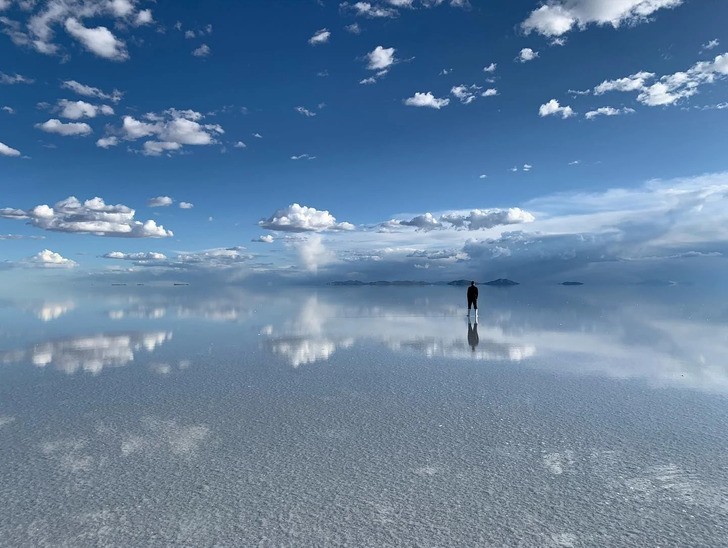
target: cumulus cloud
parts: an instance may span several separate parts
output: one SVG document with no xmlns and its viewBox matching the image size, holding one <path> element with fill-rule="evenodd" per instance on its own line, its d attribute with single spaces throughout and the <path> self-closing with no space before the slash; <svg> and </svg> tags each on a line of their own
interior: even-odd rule
<svg viewBox="0 0 728 548">
<path fill-rule="evenodd" d="M 571 117 L 576 114 L 570 106 L 561 106 L 556 99 L 552 99 L 546 103 L 541 105 L 539 109 L 539 116 L 544 117 L 553 115 L 560 116 L 565 119 Z"/>
<path fill-rule="evenodd" d="M 171 197 L 167 196 L 158 196 L 153 198 L 149 199 L 147 203 L 148 207 L 166 207 L 171 205 L 175 202 Z"/>
<path fill-rule="evenodd" d="M 13 114 L 15 114 L 15 110 L 12 107 L 8 106 L 2 106 L 0 109 L 2 111 L 12 115 Z"/>
<path fill-rule="evenodd" d="M 106 149 L 119 145 L 119 139 L 115 136 L 109 136 L 101 138 L 96 141 L 96 146 Z"/>
<path fill-rule="evenodd" d="M 206 57 L 212 54 L 211 49 L 207 44 L 202 44 L 192 52 L 192 55 L 196 57 Z"/>
<path fill-rule="evenodd" d="M 153 23 L 152 11 L 148 9 L 137 11 L 137 0 L 96 0 L 92 1 L 66 0 L 47 0 L 42 2 L 32 1 L 19 2 L 22 16 L 28 19 L 23 22 L 5 17 L 0 18 L 0 22 L 5 26 L 4 31 L 16 45 L 32 48 L 38 52 L 49 55 L 62 54 L 65 49 L 55 41 L 57 27 L 62 29 L 81 44 L 85 49 L 102 58 L 118 61 L 128 59 L 128 53 L 124 41 L 116 37 L 107 26 L 90 27 L 85 24 L 86 20 L 106 18 L 115 29 L 128 32 L 129 27 L 136 27 Z"/>
<path fill-rule="evenodd" d="M 129 58 L 125 43 L 115 37 L 111 31 L 105 27 L 88 28 L 76 19 L 72 17 L 66 20 L 65 24 L 65 28 L 69 34 L 81 42 L 84 47 L 89 51 L 100 57 L 116 61 L 123 61 Z"/>
<path fill-rule="evenodd" d="M 272 216 L 266 219 L 261 219 L 258 223 L 259 226 L 266 229 L 275 231 L 298 232 L 343 231 L 354 230 L 355 226 L 347 222 L 337 222 L 335 217 L 328 210 L 318 210 L 314 208 L 300 205 L 295 203 L 285 208 L 277 210 Z"/>
<path fill-rule="evenodd" d="M 715 48 L 719 46 L 720 44 L 719 40 L 717 39 L 713 39 L 702 45 L 701 50 L 710 50 Z"/>
<path fill-rule="evenodd" d="M 313 36 L 307 42 L 312 45 L 318 45 L 323 44 L 328 42 L 331 35 L 331 33 L 328 29 L 324 28 L 315 32 Z"/>
<path fill-rule="evenodd" d="M 56 268 L 60 269 L 75 268 L 79 264 L 72 260 L 63 257 L 59 254 L 45 248 L 44 250 L 24 261 L 24 265 L 40 268 Z"/>
<path fill-rule="evenodd" d="M 65 136 L 84 136 L 92 133 L 92 128 L 86 123 L 80 123 L 76 122 L 70 123 L 64 123 L 57 119 L 51 119 L 41 124 L 36 124 L 35 127 L 49 133 L 53 133 Z"/>
<path fill-rule="evenodd" d="M 463 85 L 453 86 L 451 89 L 451 94 L 457 98 L 462 104 L 469 104 L 473 102 L 477 97 L 477 93 L 481 88 L 474 84 L 469 86 Z"/>
<path fill-rule="evenodd" d="M 585 119 L 593 119 L 598 116 L 615 116 L 624 114 L 635 113 L 634 109 L 628 107 L 620 108 L 608 107 L 601 107 L 591 111 L 588 111 L 585 115 Z"/>
<path fill-rule="evenodd" d="M 437 98 L 430 92 L 416 92 L 413 96 L 404 100 L 404 104 L 408 106 L 433 108 L 438 110 L 450 104 L 450 100 L 447 98 Z"/>
<path fill-rule="evenodd" d="M 491 73 L 495 72 L 497 68 L 497 64 L 495 63 L 490 63 L 490 64 L 484 67 L 483 70 L 483 71 L 487 73 Z"/>
<path fill-rule="evenodd" d="M 107 105 L 95 105 L 82 101 L 71 101 L 63 99 L 58 102 L 58 110 L 61 117 L 69 119 L 76 120 L 83 118 L 93 118 L 100 114 L 103 115 L 114 115 L 114 109 Z"/>
<path fill-rule="evenodd" d="M 519 53 L 518 57 L 516 58 L 519 62 L 523 63 L 531 61 L 539 57 L 539 53 L 530 48 L 523 48 Z"/>
<path fill-rule="evenodd" d="M 185 145 L 198 146 L 212 145 L 217 143 L 216 137 L 225 133 L 223 129 L 219 124 L 207 124 L 201 123 L 204 117 L 201 113 L 191 110 L 180 110 L 172 108 L 159 113 L 148 113 L 142 116 L 141 120 L 129 115 L 123 116 L 121 128 L 109 130 L 111 134 L 125 140 L 132 141 L 147 138 L 152 138 L 144 142 L 142 154 L 150 156 L 158 156 L 165 153 L 171 153 L 179 150 Z"/>
<path fill-rule="evenodd" d="M 192 209 L 194 206 L 194 204 L 190 202 L 181 201 L 180 203 L 179 201 L 179 208 L 182 209 Z"/>
<path fill-rule="evenodd" d="M 255 237 L 252 241 L 254 242 L 267 243 L 273 243 L 274 239 L 274 238 L 271 234 L 267 234 L 265 235 L 261 235 L 256 238 Z"/>
<path fill-rule="evenodd" d="M 658 79 L 654 73 L 642 71 L 629 76 L 612 80 L 606 80 L 595 87 L 593 91 L 595 95 L 601 95 L 612 91 L 625 92 L 638 92 L 637 99 L 640 103 L 650 106 L 662 106 L 673 105 L 681 100 L 697 94 L 700 86 L 713 83 L 728 76 L 728 52 L 717 56 L 713 60 L 697 62 L 687 70 L 665 75 Z"/>
<path fill-rule="evenodd" d="M 355 23 L 348 25 L 344 27 L 346 31 L 352 34 L 356 35 L 361 34 L 361 28 L 358 23 L 355 22 Z"/>
<path fill-rule="evenodd" d="M 0 143 L 0 156 L 18 157 L 22 154 L 17 150 L 1 142 Z"/>
<path fill-rule="evenodd" d="M 104 100 L 108 100 L 118 104 L 124 94 L 120 91 L 115 89 L 111 93 L 107 93 L 98 88 L 82 84 L 74 80 L 63 81 L 61 87 L 64 89 L 68 89 L 80 95 Z"/>
<path fill-rule="evenodd" d="M 235 149 L 236 148 L 247 148 L 247 146 L 244 142 L 240 141 L 238 141 L 233 145 Z"/>
<path fill-rule="evenodd" d="M 609 25 L 617 29 L 623 25 L 632 25 L 649 20 L 650 16 L 661 9 L 674 8 L 682 4 L 683 0 L 551 0 L 533 11 L 521 25 L 526 34 L 533 32 L 549 37 L 555 37 L 562 36 L 576 27 L 580 30 L 584 30 L 592 23 L 600 26 Z"/>
<path fill-rule="evenodd" d="M 375 49 L 366 55 L 367 65 L 367 69 L 376 71 L 387 70 L 397 61 L 395 56 L 396 48 L 385 48 L 381 46 L 377 46 Z"/>
<path fill-rule="evenodd" d="M 144 238 L 150 237 L 155 238 L 174 236 L 172 232 L 150 220 L 143 222 L 135 220 L 135 210 L 123 205 L 107 205 L 103 199 L 96 197 L 82 203 L 73 196 L 56 203 L 53 207 L 43 204 L 28 210 L 5 208 L 0 209 L 0 217 L 10 219 L 25 220 L 31 225 L 45 230 L 70 233 L 91 234 L 101 236 Z"/>
<path fill-rule="evenodd" d="M 397 226 L 407 226 L 426 231 L 440 229 L 453 229 L 473 231 L 492 228 L 497 226 L 530 223 L 535 220 L 534 215 L 519 208 L 511 208 L 507 209 L 475 209 L 468 212 L 453 212 L 445 213 L 437 217 L 429 212 L 406 220 L 391 220 L 384 224 L 388 229 Z"/>
<path fill-rule="evenodd" d="M 316 159 L 316 156 L 314 156 L 304 153 L 305 154 L 295 155 L 291 155 L 290 159 L 295 161 L 300 160 L 312 160 Z"/>
<path fill-rule="evenodd" d="M 498 94 L 498 90 L 494 88 L 487 88 L 482 94 L 481 92 L 481 96 L 486 97 L 490 97 L 497 96 Z"/>
</svg>

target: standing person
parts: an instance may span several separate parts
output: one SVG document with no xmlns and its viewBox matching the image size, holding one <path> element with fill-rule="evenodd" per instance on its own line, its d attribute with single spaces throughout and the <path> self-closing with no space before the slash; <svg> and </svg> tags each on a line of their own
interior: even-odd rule
<svg viewBox="0 0 728 548">
<path fill-rule="evenodd" d="M 468 311 L 468 317 L 470 314 L 471 306 L 475 311 L 476 316 L 477 314 L 477 309 L 478 289 L 475 285 L 475 281 L 471 281 L 471 285 L 469 286 L 467 291 Z"/>
</svg>

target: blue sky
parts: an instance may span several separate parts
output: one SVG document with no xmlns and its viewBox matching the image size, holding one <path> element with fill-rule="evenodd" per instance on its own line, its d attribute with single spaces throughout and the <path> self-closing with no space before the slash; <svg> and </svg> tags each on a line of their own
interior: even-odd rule
<svg viewBox="0 0 728 548">
<path fill-rule="evenodd" d="M 294 279 L 449 279 L 461 277 L 612 278 L 691 277 L 725 267 L 728 165 L 725 149 L 728 108 L 728 6 L 723 0 L 381 1 L 364 2 L 298 1 L 207 2 L 122 0 L 0 0 L 0 233 L 4 276 L 26 276 L 29 269 L 76 276 L 110 272 L 143 277 L 220 276 L 226 280 L 278 276 Z"/>
</svg>

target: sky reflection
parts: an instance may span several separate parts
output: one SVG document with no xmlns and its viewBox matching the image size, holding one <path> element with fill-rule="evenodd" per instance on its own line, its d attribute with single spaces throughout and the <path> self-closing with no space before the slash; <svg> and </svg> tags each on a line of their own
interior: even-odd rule
<svg viewBox="0 0 728 548">
<path fill-rule="evenodd" d="M 556 287 L 483 291 L 479 316 L 467 319 L 459 290 L 452 288 L 293 288 L 252 292 L 238 288 L 204 291 L 186 288 L 116 288 L 106 293 L 99 290 L 92 297 L 72 296 L 42 301 L 42 305 L 15 302 L 15 309 L 31 309 L 39 320 L 55 328 L 46 330 L 46 341 L 34 331 L 25 333 L 26 347 L 12 346 L 7 339 L 0 348 L 0 359 L 6 363 L 25 360 L 39 367 L 50 365 L 69 374 L 79 370 L 98 373 L 104 368 L 129 364 L 142 349 L 150 352 L 171 340 L 171 332 L 182 328 L 185 352 L 199 353 L 233 345 L 252 350 L 259 347 L 274 360 L 282 360 L 295 368 L 329 361 L 342 350 L 364 358 L 361 348 L 379 348 L 395 357 L 517 363 L 527 367 L 562 374 L 593 375 L 622 380 L 642 380 L 653 386 L 671 386 L 728 394 L 727 314 L 718 303 L 690 288 L 659 288 L 660 293 L 622 289 L 602 294 L 587 287 L 573 288 Z M 13 306 L 5 308 L 3 323 L 10 327 Z M 158 366 L 149 369 L 163 374 L 167 369 Z M 169 353 L 180 352 L 172 342 Z M 670 290 L 669 300 L 661 294 Z"/>
</svg>

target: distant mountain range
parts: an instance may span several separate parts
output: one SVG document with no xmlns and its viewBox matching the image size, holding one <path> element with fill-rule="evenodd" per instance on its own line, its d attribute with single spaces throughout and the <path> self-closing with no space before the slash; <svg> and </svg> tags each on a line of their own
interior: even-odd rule
<svg viewBox="0 0 728 548">
<path fill-rule="evenodd" d="M 335 281 L 327 283 L 328 285 L 335 286 L 350 286 L 354 287 L 361 286 L 441 286 L 445 285 L 454 286 L 469 286 L 472 281 L 462 279 L 448 282 L 431 282 L 404 280 L 398 281 L 383 281 L 365 282 L 357 280 Z M 519 285 L 518 283 L 508 279 L 499 278 L 488 282 L 480 283 L 476 285 L 484 285 L 505 287 Z"/>
</svg>

